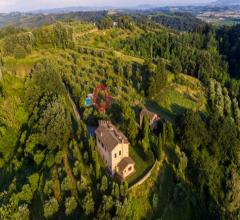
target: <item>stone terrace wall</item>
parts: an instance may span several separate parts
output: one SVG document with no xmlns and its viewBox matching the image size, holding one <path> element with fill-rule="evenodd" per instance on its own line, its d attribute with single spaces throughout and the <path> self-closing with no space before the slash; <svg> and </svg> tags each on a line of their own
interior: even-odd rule
<svg viewBox="0 0 240 220">
<path fill-rule="evenodd" d="M 128 190 L 130 190 L 144 183 L 151 175 L 151 174 L 155 167 L 157 163 L 157 160 L 156 160 L 152 167 L 145 176 L 143 176 L 140 180 L 130 187 L 129 188 Z"/>
</svg>

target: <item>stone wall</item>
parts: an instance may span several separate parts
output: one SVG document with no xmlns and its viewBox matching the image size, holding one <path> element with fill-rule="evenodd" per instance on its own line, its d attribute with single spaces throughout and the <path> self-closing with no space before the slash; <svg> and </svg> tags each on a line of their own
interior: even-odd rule
<svg viewBox="0 0 240 220">
<path fill-rule="evenodd" d="M 152 172 L 157 164 L 157 160 L 156 160 L 152 167 L 147 173 L 147 174 L 143 176 L 140 180 L 130 187 L 129 188 L 128 190 L 130 190 L 142 184 L 151 176 Z"/>
</svg>

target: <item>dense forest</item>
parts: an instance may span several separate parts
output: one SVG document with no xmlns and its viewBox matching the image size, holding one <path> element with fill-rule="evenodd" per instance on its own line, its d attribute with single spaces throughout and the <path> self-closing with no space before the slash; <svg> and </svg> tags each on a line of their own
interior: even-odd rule
<svg viewBox="0 0 240 220">
<path fill-rule="evenodd" d="M 240 64 L 239 50 L 240 48 L 239 39 L 240 25 L 235 25 L 237 26 L 229 27 L 224 27 L 219 30 L 218 31 L 218 37 L 220 53 L 224 55 L 226 58 L 229 64 L 229 71 L 232 77 L 239 78 L 239 74 L 240 74 L 239 70 Z"/>
<path fill-rule="evenodd" d="M 57 13 L 52 13 L 54 14 L 48 13 L 26 13 L 16 12 L 1 14 L 0 12 L 0 27 L 4 27 L 7 25 L 12 25 L 17 27 L 26 28 L 34 28 L 39 27 L 43 25 L 50 24 L 52 24 L 59 20 L 64 21 L 76 20 L 82 22 L 95 22 L 107 15 L 107 11 L 79 11 L 79 12 Z"/>
<path fill-rule="evenodd" d="M 6 26 L 0 29 L 0 219 L 6 220 L 11 219 L 27 220 L 32 219 L 166 219 L 172 220 L 201 219 L 239 219 L 240 205 L 240 150 L 239 61 L 239 26 L 225 27 L 216 27 L 206 24 L 187 14 L 131 14 L 99 12 L 91 13 L 76 13 L 69 15 L 54 15 L 58 21 L 30 28 L 23 27 Z M 110 176 L 97 151 L 96 139 L 91 131 L 98 126 L 98 120 L 109 120 L 126 135 L 130 143 L 130 154 L 136 163 L 136 173 L 124 181 Z M 104 112 L 100 112 L 93 106 L 85 106 L 85 99 L 100 83 L 107 86 L 111 95 L 111 106 Z M 139 118 L 142 108 L 149 109 L 160 117 L 156 130 L 152 131 L 148 120 L 145 116 L 141 125 Z M 145 182 L 138 186 L 134 185 L 147 174 L 150 170 L 151 174 Z"/>
<path fill-rule="evenodd" d="M 197 32 L 204 31 L 207 27 L 209 25 L 199 19 L 195 18 L 192 14 L 188 13 L 174 12 L 176 13 L 160 14 L 150 16 L 153 21 L 169 28 L 175 29 L 181 31 L 199 31 Z"/>
</svg>

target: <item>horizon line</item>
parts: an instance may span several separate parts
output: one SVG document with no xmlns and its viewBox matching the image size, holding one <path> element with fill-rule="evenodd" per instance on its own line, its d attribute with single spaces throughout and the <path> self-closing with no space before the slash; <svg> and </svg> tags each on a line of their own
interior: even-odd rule
<svg viewBox="0 0 240 220">
<path fill-rule="evenodd" d="M 174 7 L 191 7 L 191 6 L 195 7 L 206 6 L 212 3 L 197 3 L 195 4 L 166 4 L 162 5 L 152 4 L 140 4 L 128 6 L 127 5 L 117 6 L 106 5 L 102 6 L 82 5 L 75 5 L 63 7 L 58 7 L 42 8 L 25 10 L 21 9 L 17 10 L 10 10 L 5 12 L 3 11 L 1 12 L 0 10 L 0 14 L 20 13 L 34 13 L 42 11 L 61 10 L 75 8 L 82 8 L 95 9 L 99 9 L 98 11 L 109 9 L 113 9 L 117 10 L 118 9 L 120 10 L 135 9 L 146 6 L 146 8 L 151 9 L 157 8 Z M 86 10 L 87 11 L 96 11 L 94 10 Z M 85 12 L 85 10 L 82 11 L 83 12 Z M 81 12 L 80 10 L 78 11 Z"/>
</svg>

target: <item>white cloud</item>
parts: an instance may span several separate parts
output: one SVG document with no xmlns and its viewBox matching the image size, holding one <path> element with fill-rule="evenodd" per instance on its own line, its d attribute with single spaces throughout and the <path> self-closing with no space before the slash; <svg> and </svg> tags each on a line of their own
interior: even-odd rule
<svg viewBox="0 0 240 220">
<path fill-rule="evenodd" d="M 18 2 L 18 0 L 0 0 L 0 11 L 4 12 L 6 10 L 10 10 L 8 9 L 14 7 L 14 4 L 15 6 Z"/>
</svg>

